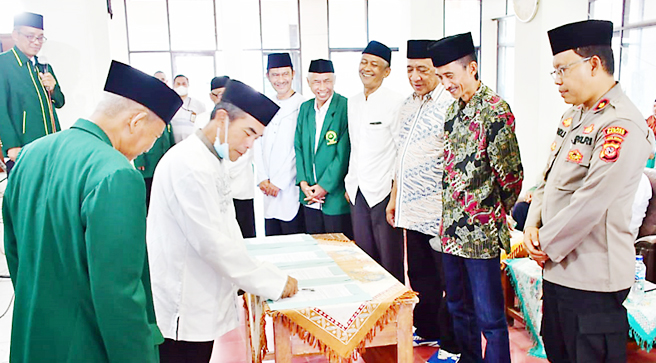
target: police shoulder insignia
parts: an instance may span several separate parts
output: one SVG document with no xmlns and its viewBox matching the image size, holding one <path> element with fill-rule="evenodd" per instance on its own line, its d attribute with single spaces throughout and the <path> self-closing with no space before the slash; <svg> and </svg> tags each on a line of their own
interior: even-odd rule
<svg viewBox="0 0 656 363">
<path fill-rule="evenodd" d="M 567 160 L 577 163 L 577 164 L 580 163 L 583 157 L 582 153 L 577 149 L 576 149 L 569 151 L 568 155 Z"/>
<path fill-rule="evenodd" d="M 550 148 L 552 152 L 553 151 L 556 149 L 557 143 L 555 141 L 551 144 Z"/>
<path fill-rule="evenodd" d="M 608 99 L 604 99 L 600 100 L 593 110 L 594 111 L 596 112 L 601 110 L 605 108 L 608 105 L 609 101 Z"/>
<path fill-rule="evenodd" d="M 570 127 L 572 122 L 572 118 L 570 117 L 566 119 L 565 118 L 562 122 L 562 125 L 565 127 Z"/>
<path fill-rule="evenodd" d="M 600 159 L 606 162 L 615 162 L 619 157 L 619 152 L 624 139 L 628 132 L 625 128 L 617 126 L 610 126 L 603 129 L 604 137 L 604 141 L 600 155 Z"/>
<path fill-rule="evenodd" d="M 590 134 L 593 130 L 594 132 L 594 126 L 595 126 L 594 124 L 590 124 L 590 125 L 585 127 L 583 131 L 583 134 Z"/>
</svg>

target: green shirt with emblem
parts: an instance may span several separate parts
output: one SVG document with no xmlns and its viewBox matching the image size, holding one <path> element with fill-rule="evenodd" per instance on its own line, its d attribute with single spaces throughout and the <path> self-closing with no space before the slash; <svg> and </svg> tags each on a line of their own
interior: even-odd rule
<svg viewBox="0 0 656 363">
<path fill-rule="evenodd" d="M 70 129 L 40 139 L 26 146 L 20 154 L 9 178 L 2 209 L 4 221 L 4 241 L 8 266 L 15 292 L 10 358 L 12 362 L 87 362 L 158 363 L 157 345 L 164 341 L 155 320 L 145 239 L 146 220 L 145 189 L 143 178 L 123 155 L 113 148 L 109 137 L 94 123 L 80 118 Z"/>
<path fill-rule="evenodd" d="M 57 80 L 51 65 L 38 64 L 38 57 L 35 57 L 36 67 L 29 58 L 16 47 L 0 55 L 0 137 L 5 155 L 8 149 L 23 146 L 43 136 L 59 131 L 60 127 L 55 108 L 60 108 L 66 103 L 58 81 L 49 98 L 47 91 L 40 80 L 38 73 L 46 69 Z"/>
</svg>

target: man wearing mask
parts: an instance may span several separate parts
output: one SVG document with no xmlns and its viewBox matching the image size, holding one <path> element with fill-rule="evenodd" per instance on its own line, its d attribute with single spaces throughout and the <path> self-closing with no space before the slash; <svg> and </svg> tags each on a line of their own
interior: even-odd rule
<svg viewBox="0 0 656 363">
<path fill-rule="evenodd" d="M 300 233 L 305 232 L 302 212 L 299 200 L 299 188 L 296 184 L 296 160 L 294 146 L 294 139 L 300 105 L 305 101 L 304 97 L 292 89 L 292 83 L 295 75 L 290 55 L 286 53 L 274 53 L 268 55 L 267 78 L 276 92 L 276 97 L 272 100 L 281 108 L 266 128 L 262 137 L 256 141 L 254 149 L 258 185 L 264 196 L 265 232 L 267 236 Z"/>
<path fill-rule="evenodd" d="M 7 164 L 8 172 L 12 167 L 22 147 L 40 137 L 54 133 L 60 130 L 56 109 L 64 105 L 65 99 L 53 70 L 49 64 L 40 64 L 37 55 L 45 41 L 42 15 L 27 12 L 15 15 L 12 36 L 15 46 L 8 51 L 0 54 L 0 108 L 0 137 L 4 154 L 10 159 Z"/>
<path fill-rule="evenodd" d="M 481 333 L 486 337 L 485 362 L 510 362 L 509 336 L 505 316 L 504 299 L 499 270 L 501 248 L 510 253 L 509 229 L 506 219 L 519 195 L 523 178 L 523 171 L 516 137 L 514 131 L 514 117 L 507 103 L 478 79 L 478 65 L 471 32 L 444 38 L 433 46 L 433 62 L 442 85 L 457 100 L 448 108 L 444 130 L 444 172 L 443 177 L 441 237 L 448 307 L 454 321 L 454 333 L 461 350 L 461 360 L 465 362 L 482 362 Z"/>
<path fill-rule="evenodd" d="M 129 162 L 139 154 L 151 147 L 182 103 L 177 94 L 158 80 L 119 62 L 113 61 L 104 87 L 107 92 L 88 120 L 80 119 L 68 130 L 36 140 L 24 148 L 9 178 L 3 205 L 5 252 L 15 294 L 15 306 L 13 314 L 10 360 L 17 362 L 111 362 L 158 363 L 157 347 L 163 340 L 155 322 L 146 245 L 146 217 L 144 180 Z"/>
<path fill-rule="evenodd" d="M 344 197 L 345 193 L 344 178 L 347 173 L 350 148 L 348 132 L 347 99 L 334 92 L 335 77 L 333 64 L 330 60 L 318 59 L 311 62 L 307 76 L 308 84 L 316 97 L 303 103 L 300 108 L 294 142 L 297 174 L 296 181 L 301 191 L 299 198 L 302 204 L 307 233 L 315 234 L 322 233 L 343 233 L 352 240 L 352 228 L 348 202 Z"/>
<path fill-rule="evenodd" d="M 172 148 L 162 159 L 155 172 L 151 209 L 148 218 L 147 239 L 153 279 L 153 296 L 159 325 L 165 340 L 160 349 L 162 363 L 172 362 L 207 363 L 211 357 L 213 340 L 238 326 L 237 311 L 237 288 L 267 299 L 277 299 L 292 296 L 297 292 L 297 281 L 270 264 L 259 262 L 248 255 L 236 218 L 231 193 L 229 175 L 225 164 L 226 160 L 237 161 L 252 145 L 278 110 L 277 106 L 265 96 L 236 80 L 229 80 L 220 103 L 215 106 L 211 121 L 203 128 Z"/>
<path fill-rule="evenodd" d="M 442 212 L 442 183 L 444 148 L 444 125 L 446 109 L 453 103 L 453 99 L 440 83 L 428 49 L 436 41 L 426 40 L 409 40 L 407 44 L 407 75 L 414 92 L 403 102 L 399 112 L 399 131 L 394 182 L 391 197 L 387 207 L 387 219 L 390 225 L 406 229 L 408 274 L 412 288 L 420 294 L 420 300 L 414 310 L 415 342 L 421 346 L 440 342 L 440 349 L 428 362 L 446 361 L 457 357 L 459 350 L 453 334 L 452 319 L 446 303 L 444 274 L 442 266 L 442 253 L 433 249 L 430 240 L 438 235 Z"/>
<path fill-rule="evenodd" d="M 141 173 L 144 179 L 146 190 L 146 205 L 148 210 L 150 202 L 150 197 L 152 185 L 152 181 L 155 168 L 161 158 L 175 143 L 172 131 L 171 125 L 167 124 L 162 134 L 150 149 L 137 157 L 134 161 L 135 166 Z M 166 77 L 163 72 L 159 71 L 154 74 L 153 76 L 161 81 L 165 84 L 167 84 Z"/>
<path fill-rule="evenodd" d="M 614 63 L 612 48 L 613 24 L 608 21 L 590 20 L 563 25 L 548 32 L 553 55 L 553 78 L 564 101 L 573 106 L 561 117 L 541 183 L 534 193 L 525 226 L 524 243 L 531 257 L 544 267 L 542 336 L 547 357 L 551 362 L 626 362 L 626 344 L 629 327 L 626 308 L 622 305 L 634 281 L 635 263 L 635 233 L 630 230 L 632 206 L 646 160 L 649 156 L 653 139 L 641 114 L 613 77 Z"/>
<path fill-rule="evenodd" d="M 189 80 L 185 75 L 176 75 L 173 81 L 173 90 L 182 98 L 183 102 L 182 106 L 171 122 L 171 125 L 175 143 L 182 141 L 196 130 L 195 122 L 199 115 L 205 112 L 205 107 L 202 102 L 199 101 L 188 96 L 189 86 Z"/>
<path fill-rule="evenodd" d="M 404 254 L 402 230 L 395 228 L 387 223 L 385 210 L 389 201 L 393 178 L 393 169 L 396 152 L 395 140 L 398 136 L 398 108 L 402 100 L 402 96 L 382 86 L 383 81 L 391 73 L 391 50 L 383 44 L 372 40 L 363 51 L 359 67 L 359 75 L 364 87 L 363 92 L 349 98 L 348 107 L 348 127 L 351 146 L 349 165 L 345 181 L 346 190 L 345 197 L 350 204 L 355 243 L 399 281 L 404 282 Z"/>
<path fill-rule="evenodd" d="M 234 162 L 229 159 L 225 160 L 227 169 L 230 176 L 230 187 L 234 204 L 237 219 L 243 238 L 250 238 L 256 236 L 254 209 L 254 186 L 253 151 L 249 148 L 245 154 L 241 156 Z M 211 88 L 210 97 L 215 105 L 220 103 L 227 84 L 230 78 L 225 75 L 220 77 L 214 77 L 211 82 Z M 204 118 L 197 126 L 204 129 L 206 123 Z M 211 115 L 203 117 L 210 121 Z"/>
</svg>

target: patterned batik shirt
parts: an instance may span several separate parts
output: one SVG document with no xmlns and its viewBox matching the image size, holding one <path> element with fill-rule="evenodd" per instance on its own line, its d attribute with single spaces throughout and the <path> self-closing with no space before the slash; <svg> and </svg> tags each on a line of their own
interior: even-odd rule
<svg viewBox="0 0 656 363">
<path fill-rule="evenodd" d="M 523 171 L 515 132 L 514 117 L 508 104 L 483 83 L 467 104 L 462 101 L 454 102 L 449 108 L 446 114 L 443 189 L 443 216 L 441 234 L 443 252 L 466 258 L 485 259 L 497 257 L 500 252 L 500 247 L 510 253 L 509 232 L 505 217 L 511 210 L 520 192 L 523 178 Z"/>
<path fill-rule="evenodd" d="M 400 130 L 397 148 L 398 152 L 395 177 L 397 189 L 396 200 L 396 226 L 438 237 L 442 210 L 442 189 L 443 155 L 444 144 L 443 133 L 446 110 L 453 101 L 453 98 L 440 83 L 437 88 L 426 95 L 422 98 L 414 94 L 407 98 L 400 108 Z"/>
</svg>

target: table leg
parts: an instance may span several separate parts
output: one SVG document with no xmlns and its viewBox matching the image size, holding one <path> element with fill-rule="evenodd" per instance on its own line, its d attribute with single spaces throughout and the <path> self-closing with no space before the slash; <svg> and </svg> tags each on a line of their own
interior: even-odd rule
<svg viewBox="0 0 656 363">
<path fill-rule="evenodd" d="M 281 318 L 275 318 L 273 321 L 274 336 L 275 350 L 275 363 L 291 363 L 292 359 L 292 353 L 291 334 L 290 330 L 286 327 L 284 325 Z"/>
<path fill-rule="evenodd" d="M 409 303 L 405 303 L 401 305 L 397 315 L 396 331 L 397 337 L 397 363 L 411 363 L 414 361 L 413 354 L 413 341 L 412 337 L 413 315 L 413 304 Z"/>
<path fill-rule="evenodd" d="M 249 295 L 245 294 L 242 297 L 245 303 L 246 308 L 244 310 L 244 316 L 246 320 L 250 323 L 245 325 L 245 331 L 244 331 L 246 339 L 245 339 L 247 355 L 247 363 L 254 363 L 253 361 L 252 350 L 253 352 L 252 339 L 255 338 L 251 336 L 251 332 L 249 328 L 249 324 L 252 324 L 252 320 L 250 310 L 251 312 L 251 300 L 247 296 Z"/>
</svg>

